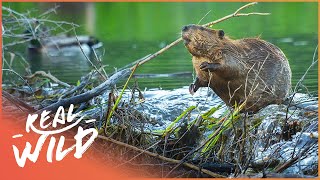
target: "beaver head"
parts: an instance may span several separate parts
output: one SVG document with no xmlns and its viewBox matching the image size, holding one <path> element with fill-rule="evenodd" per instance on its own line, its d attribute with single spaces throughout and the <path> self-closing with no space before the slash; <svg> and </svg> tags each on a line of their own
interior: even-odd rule
<svg viewBox="0 0 320 180">
<path fill-rule="evenodd" d="M 221 47 L 223 47 L 223 42 L 225 38 L 224 35 L 224 31 L 222 30 L 216 30 L 196 25 L 187 25 L 182 28 L 182 37 L 184 41 L 184 43 L 189 52 L 194 56 L 199 57 L 204 57 L 204 56 L 210 59 L 216 59 L 215 56 L 221 53 Z"/>
</svg>

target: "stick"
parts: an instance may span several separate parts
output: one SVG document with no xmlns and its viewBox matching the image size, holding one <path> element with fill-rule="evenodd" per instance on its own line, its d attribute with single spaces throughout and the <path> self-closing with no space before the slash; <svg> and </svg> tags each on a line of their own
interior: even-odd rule
<svg viewBox="0 0 320 180">
<path fill-rule="evenodd" d="M 36 110 L 31 106 L 25 102 L 15 97 L 9 93 L 5 91 L 2 91 L 2 96 L 6 98 L 11 102 L 17 106 L 18 107 L 22 107 L 26 109 L 31 112 L 35 112 Z"/>
<path fill-rule="evenodd" d="M 105 74 L 103 75 L 93 63 L 89 58 L 85 52 L 84 51 L 82 47 L 78 37 L 76 33 L 75 26 L 73 29 L 75 36 L 76 39 L 79 47 L 82 53 L 88 62 L 90 62 L 91 66 L 99 73 L 102 78 L 104 78 L 104 80 L 107 80 L 107 75 Z"/>
<path fill-rule="evenodd" d="M 158 154 L 143 150 L 134 146 L 118 141 L 111 138 L 99 135 L 98 134 L 98 138 L 109 141 L 118 145 L 126 147 L 139 152 L 142 153 L 144 153 L 150 156 L 158 158 L 164 161 L 166 161 L 172 163 L 180 163 L 180 161 L 178 160 L 173 159 L 162 156 Z M 184 163 L 181 165 L 183 165 L 194 170 L 203 172 L 204 173 L 211 176 L 212 177 L 221 178 L 225 178 L 225 176 L 215 173 L 206 169 L 199 168 L 199 167 L 189 163 Z"/>
<path fill-rule="evenodd" d="M 81 82 L 80 84 L 69 91 L 63 94 L 59 99 L 60 100 L 74 93 L 79 90 L 83 89 L 88 83 L 89 85 L 89 82 L 92 76 L 92 75 L 91 71 L 90 73 L 83 78 L 83 80 L 81 77 Z"/>
<path fill-rule="evenodd" d="M 256 12 L 248 13 L 238 13 L 242 10 L 249 7 L 254 5 L 258 3 L 257 2 L 254 2 L 247 4 L 243 6 L 238 9 L 233 13 L 226 16 L 217 20 L 210 22 L 201 26 L 206 27 L 208 27 L 223 21 L 233 17 L 245 16 L 256 15 L 270 15 L 270 13 L 260 13 Z M 140 64 L 141 65 L 142 65 L 147 62 L 161 54 L 177 44 L 182 41 L 182 40 L 181 36 L 180 38 L 171 43 L 158 51 L 147 58 L 138 63 Z M 134 66 L 133 66 L 129 69 L 133 70 L 134 68 Z"/>
<path fill-rule="evenodd" d="M 314 144 L 312 144 L 310 145 L 303 150 L 297 155 L 291 159 L 279 166 L 275 169 L 276 174 L 277 173 L 280 173 L 284 171 L 284 170 L 288 168 L 292 165 L 296 163 L 302 156 L 312 148 Z"/>
<path fill-rule="evenodd" d="M 106 120 L 105 129 L 105 134 L 107 134 L 107 127 L 109 126 L 111 118 L 117 107 L 120 102 L 120 101 L 125 90 L 128 85 L 129 82 L 136 69 L 139 65 L 139 64 L 138 62 L 135 66 L 135 67 L 132 71 L 123 88 L 120 94 L 111 110 Z"/>
<path fill-rule="evenodd" d="M 50 79 L 54 82 L 63 86 L 67 87 L 71 87 L 70 85 L 66 83 L 61 81 L 52 75 L 47 73 L 43 71 L 37 71 L 33 74 L 28 76 L 25 76 L 25 78 L 30 79 L 34 78 L 35 76 L 40 75 L 42 76 Z"/>
</svg>

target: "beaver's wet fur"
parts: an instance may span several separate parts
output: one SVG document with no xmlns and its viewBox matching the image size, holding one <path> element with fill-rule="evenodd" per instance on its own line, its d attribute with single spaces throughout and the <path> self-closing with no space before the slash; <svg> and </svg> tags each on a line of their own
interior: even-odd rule
<svg viewBox="0 0 320 180">
<path fill-rule="evenodd" d="M 246 100 L 246 105 L 242 112 L 255 112 L 268 105 L 274 103 L 282 103 L 288 95 L 291 87 L 291 70 L 287 58 L 279 48 L 272 44 L 258 38 L 249 38 L 234 40 L 224 35 L 224 31 L 211 29 L 196 25 L 189 25 L 182 28 L 182 37 L 188 50 L 193 56 L 192 61 L 197 77 L 194 83 L 190 85 L 189 89 L 191 94 L 197 91 L 199 87 L 209 87 L 229 106 L 234 107 L 235 104 L 240 104 Z"/>
</svg>

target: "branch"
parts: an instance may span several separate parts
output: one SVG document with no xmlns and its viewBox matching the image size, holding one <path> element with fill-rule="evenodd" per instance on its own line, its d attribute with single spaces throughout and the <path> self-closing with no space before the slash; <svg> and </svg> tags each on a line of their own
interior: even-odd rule
<svg viewBox="0 0 320 180">
<path fill-rule="evenodd" d="M 233 13 L 236 14 L 237 14 L 242 10 L 249 7 L 254 5 L 258 3 L 256 2 L 251 2 L 253 3 L 249 3 L 241 7 L 237 10 Z"/>
<path fill-rule="evenodd" d="M 66 83 L 61 81 L 52 75 L 47 73 L 43 71 L 37 71 L 33 74 L 28 76 L 24 76 L 26 77 L 24 78 L 31 79 L 38 75 L 51 79 L 52 81 L 63 86 L 67 87 L 71 87 L 70 85 Z"/>
<path fill-rule="evenodd" d="M 151 151 L 146 151 L 134 146 L 118 141 L 111 138 L 99 135 L 98 134 L 98 138 L 109 141 L 118 145 L 126 147 L 139 152 L 142 153 L 144 153 L 150 156 L 155 157 L 168 162 L 177 164 L 180 163 L 180 160 L 177 160 L 165 157 L 155 153 L 149 152 Z M 201 172 L 211 176 L 212 177 L 221 178 L 225 178 L 225 176 L 215 173 L 206 169 L 200 168 L 199 167 L 189 163 L 183 163 L 181 164 L 187 167 L 197 171 L 201 171 Z"/>
<path fill-rule="evenodd" d="M 277 173 L 281 173 L 282 172 L 294 164 L 300 159 L 301 159 L 302 156 L 306 154 L 304 153 L 307 153 L 310 149 L 314 147 L 315 143 L 314 143 L 310 145 L 303 150 L 297 155 L 291 159 L 279 166 L 275 169 L 276 174 Z"/>
<path fill-rule="evenodd" d="M 55 111 L 61 106 L 67 107 L 68 106 L 71 104 L 79 104 L 83 102 L 85 102 L 101 94 L 106 90 L 113 85 L 120 79 L 130 74 L 131 71 L 127 69 L 126 69 L 116 73 L 108 79 L 108 80 L 96 87 L 91 90 L 73 97 L 68 98 L 59 100 L 59 101 L 44 108 L 37 111 L 36 113 L 40 113 L 45 110 L 50 111 Z"/>
<path fill-rule="evenodd" d="M 106 74 L 102 74 L 94 64 L 89 58 L 85 52 L 84 51 L 81 45 L 82 44 L 79 40 L 78 36 L 77 36 L 75 28 L 72 30 L 74 31 L 75 37 L 77 41 L 79 47 L 82 53 L 88 62 L 90 62 L 91 66 L 97 71 L 104 80 L 107 80 L 107 76 Z M 90 47 L 90 50 L 93 50 L 93 48 L 91 49 Z M 104 69 L 103 67 L 102 69 Z"/>
<path fill-rule="evenodd" d="M 6 98 L 15 105 L 20 108 L 21 107 L 25 108 L 26 109 L 31 112 L 35 112 L 35 109 L 31 106 L 25 102 L 15 97 L 9 93 L 5 91 L 2 91 L 2 96 Z"/>
<path fill-rule="evenodd" d="M 7 11 L 10 15 L 14 14 L 23 18 L 21 19 L 20 20 L 29 22 L 37 20 L 38 21 L 52 23 L 57 25 L 62 24 L 73 26 L 79 27 L 81 26 L 73 23 L 72 23 L 64 21 L 57 21 L 45 19 L 39 19 L 29 18 L 24 14 L 18 12 L 6 7 L 2 6 L 2 10 L 5 11 Z M 50 11 L 47 11 L 46 14 L 50 13 Z M 41 15 L 39 16 L 41 16 L 45 15 L 43 14 Z M 15 19 L 18 20 L 20 19 Z"/>
</svg>

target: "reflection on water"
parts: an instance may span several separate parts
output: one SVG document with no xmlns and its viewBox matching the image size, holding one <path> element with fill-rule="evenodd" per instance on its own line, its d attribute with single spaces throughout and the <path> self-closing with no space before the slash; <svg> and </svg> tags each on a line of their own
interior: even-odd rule
<svg viewBox="0 0 320 180">
<path fill-rule="evenodd" d="M 196 23 L 203 18 L 202 24 L 224 16 L 232 12 L 245 3 L 76 3 L 59 3 L 60 7 L 55 15 L 51 15 L 52 19 L 74 22 L 82 26 L 76 30 L 78 34 L 94 35 L 104 43 L 104 47 L 100 50 L 100 54 L 104 54 L 102 62 L 108 66 L 104 69 L 109 73 L 147 55 L 155 52 L 180 36 L 180 28 L 187 24 Z M 293 75 L 293 86 L 302 76 L 311 63 L 317 43 L 317 3 L 260 3 L 248 11 L 270 12 L 271 16 L 255 16 L 235 18 L 221 23 L 214 27 L 218 29 L 224 29 L 227 35 L 237 38 L 261 36 L 261 38 L 271 42 L 281 48 L 289 60 Z M 181 43 L 138 69 L 137 74 L 158 74 L 187 73 L 177 77 L 154 77 L 142 78 L 137 76 L 140 88 L 155 88 L 160 87 L 166 89 L 178 88 L 187 85 L 192 82 L 192 71 L 191 56 Z M 92 69 L 90 63 L 78 52 L 75 56 L 61 56 L 49 57 L 45 55 L 33 55 L 28 57 L 33 71 L 40 70 L 49 71 L 62 80 L 74 85 L 80 77 Z M 21 12 L 28 8 L 39 8 L 40 13 L 53 6 L 53 3 L 3 3 Z M 316 64 L 310 71 L 303 84 L 311 91 L 316 92 L 318 86 L 317 82 L 318 76 Z M 23 52 L 26 47 L 20 47 L 13 50 Z M 208 15 L 204 17 L 210 11 Z"/>
</svg>

